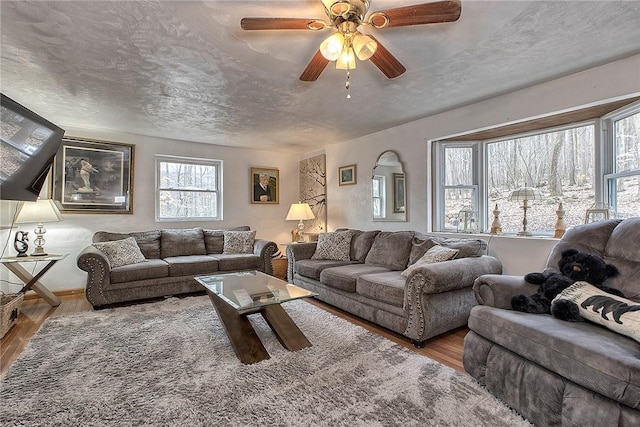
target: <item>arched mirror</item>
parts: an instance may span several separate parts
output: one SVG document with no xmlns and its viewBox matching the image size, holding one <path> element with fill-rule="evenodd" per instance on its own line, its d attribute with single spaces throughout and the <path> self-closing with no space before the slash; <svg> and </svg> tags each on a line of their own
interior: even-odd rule
<svg viewBox="0 0 640 427">
<path fill-rule="evenodd" d="M 373 168 L 372 177 L 372 199 L 373 221 L 406 221 L 407 200 L 406 193 L 406 176 L 398 154 L 391 149 L 380 154 Z"/>
</svg>

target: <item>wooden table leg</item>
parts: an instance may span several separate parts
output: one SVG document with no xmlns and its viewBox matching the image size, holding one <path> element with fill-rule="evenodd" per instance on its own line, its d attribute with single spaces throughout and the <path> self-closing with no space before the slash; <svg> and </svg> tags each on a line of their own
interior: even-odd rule
<svg viewBox="0 0 640 427">
<path fill-rule="evenodd" d="M 310 342 L 282 307 L 280 304 L 265 306 L 261 313 L 271 328 L 282 345 L 290 351 L 295 351 L 312 346 Z"/>
<path fill-rule="evenodd" d="M 39 295 L 48 303 L 52 306 L 56 307 L 61 304 L 61 300 L 52 292 L 42 284 L 38 280 L 58 261 L 56 260 L 51 261 L 34 276 L 33 276 L 22 266 L 16 263 L 8 263 L 4 264 L 12 273 L 22 280 L 25 285 L 21 291 L 25 292 L 31 289 Z"/>
<path fill-rule="evenodd" d="M 239 359 L 245 364 L 251 364 L 271 358 L 255 331 L 250 322 L 245 315 L 241 315 L 232 307 L 220 299 L 220 297 L 213 293 L 208 291 L 209 296 L 215 309 L 222 322 L 231 343 Z"/>
</svg>

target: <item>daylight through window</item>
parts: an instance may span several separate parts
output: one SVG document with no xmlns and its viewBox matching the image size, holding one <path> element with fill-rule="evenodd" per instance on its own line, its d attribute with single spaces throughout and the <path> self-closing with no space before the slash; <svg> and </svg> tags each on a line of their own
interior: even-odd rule
<svg viewBox="0 0 640 427">
<path fill-rule="evenodd" d="M 156 218 L 160 220 L 217 220 L 222 219 L 221 179 L 222 167 L 222 161 L 216 160 L 198 159 L 164 156 L 157 156 L 157 173 Z"/>
</svg>

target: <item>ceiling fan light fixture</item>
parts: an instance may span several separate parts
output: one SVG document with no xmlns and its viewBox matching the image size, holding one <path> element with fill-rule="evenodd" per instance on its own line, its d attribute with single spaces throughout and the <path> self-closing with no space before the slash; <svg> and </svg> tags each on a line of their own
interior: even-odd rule
<svg viewBox="0 0 640 427">
<path fill-rule="evenodd" d="M 358 32 L 353 39 L 353 49 L 355 53 L 359 60 L 364 61 L 370 59 L 375 53 L 377 49 L 377 42 L 371 37 Z"/>
<path fill-rule="evenodd" d="M 345 45 L 336 62 L 336 69 L 347 70 L 351 70 L 356 68 L 355 54 L 349 43 L 345 43 Z"/>
<path fill-rule="evenodd" d="M 321 44 L 320 47 L 320 51 L 323 57 L 330 61 L 337 60 L 340 56 L 343 49 L 345 45 L 345 41 L 344 37 L 341 33 L 337 32 L 326 38 Z"/>
<path fill-rule="evenodd" d="M 389 16 L 383 12 L 375 12 L 371 14 L 370 15 L 368 19 L 368 23 L 373 27 L 378 29 L 383 28 L 389 24 L 390 20 Z"/>
</svg>

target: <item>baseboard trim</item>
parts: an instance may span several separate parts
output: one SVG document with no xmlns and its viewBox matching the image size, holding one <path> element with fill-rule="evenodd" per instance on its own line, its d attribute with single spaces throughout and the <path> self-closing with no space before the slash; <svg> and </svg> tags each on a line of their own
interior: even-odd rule
<svg viewBox="0 0 640 427">
<path fill-rule="evenodd" d="M 64 290 L 52 291 L 55 295 L 59 297 L 63 296 L 76 295 L 85 294 L 85 288 L 76 288 L 74 289 L 68 289 Z M 38 299 L 42 297 L 33 291 L 29 291 L 25 293 L 24 300 Z"/>
</svg>

